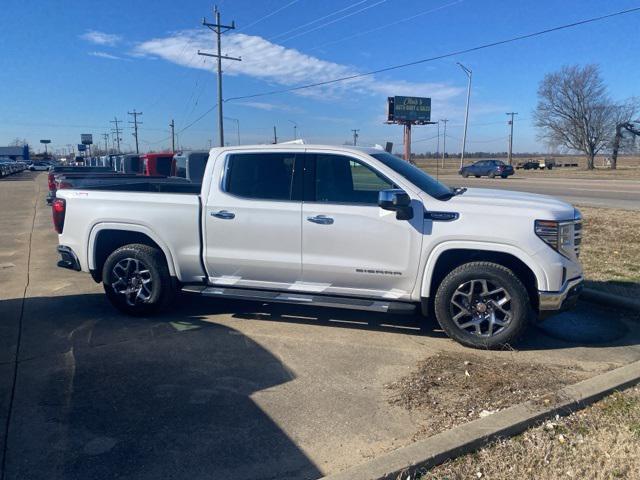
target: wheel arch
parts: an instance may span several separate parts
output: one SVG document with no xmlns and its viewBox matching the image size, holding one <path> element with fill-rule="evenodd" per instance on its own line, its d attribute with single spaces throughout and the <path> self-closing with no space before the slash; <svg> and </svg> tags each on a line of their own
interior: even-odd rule
<svg viewBox="0 0 640 480">
<path fill-rule="evenodd" d="M 166 262 L 169 272 L 172 277 L 177 277 L 177 272 L 174 263 L 172 254 L 168 246 L 151 230 L 145 226 L 132 224 L 102 223 L 104 224 L 98 224 L 93 227 L 89 236 L 87 257 L 88 261 L 89 270 L 93 278 L 97 282 L 102 281 L 102 268 L 108 256 L 117 249 L 125 245 L 135 243 L 147 245 L 156 248 L 162 252 Z"/>
<path fill-rule="evenodd" d="M 522 251 L 512 246 L 496 244 L 480 244 L 470 245 L 463 242 L 455 242 L 455 243 L 439 245 L 431 254 L 427 260 L 424 272 L 421 288 L 421 298 L 434 298 L 435 292 L 441 282 L 448 273 L 459 265 L 474 261 L 488 261 L 502 265 L 512 270 L 523 283 L 528 293 L 533 307 L 537 308 L 538 290 L 546 290 L 548 282 L 545 272 Z"/>
</svg>

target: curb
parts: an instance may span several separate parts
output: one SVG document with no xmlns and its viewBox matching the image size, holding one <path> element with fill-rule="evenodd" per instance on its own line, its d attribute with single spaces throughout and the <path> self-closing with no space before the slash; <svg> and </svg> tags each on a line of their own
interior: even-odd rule
<svg viewBox="0 0 640 480">
<path fill-rule="evenodd" d="M 626 309 L 640 312 L 640 300 L 633 299 L 628 297 L 602 292 L 593 289 L 585 288 L 580 295 L 582 299 L 618 308 L 622 307 Z"/>
<path fill-rule="evenodd" d="M 484 418 L 475 420 L 383 455 L 368 462 L 338 473 L 324 477 L 325 480 L 384 480 L 412 478 L 416 472 L 433 467 L 456 457 L 476 450 L 499 438 L 504 438 L 516 435 L 546 419 L 559 415 L 563 416 L 583 408 L 616 390 L 620 390 L 640 382 L 640 360 L 630 364 L 564 388 L 547 398 L 553 399 L 551 404 L 547 406 L 529 401 L 509 408 Z"/>
</svg>

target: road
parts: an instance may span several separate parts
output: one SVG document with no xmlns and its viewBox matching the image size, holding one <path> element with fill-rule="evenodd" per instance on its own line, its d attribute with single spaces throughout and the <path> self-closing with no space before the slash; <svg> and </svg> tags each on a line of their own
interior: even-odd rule
<svg viewBox="0 0 640 480">
<path fill-rule="evenodd" d="M 52 231 L 50 209 L 45 205 L 46 175 L 26 173 L 0 181 L 0 414 L 0 450 L 5 480 L 128 479 L 273 479 L 314 478 L 342 470 L 412 441 L 420 423 L 430 419 L 388 403 L 389 393 L 385 385 L 407 374 L 422 360 L 443 351 L 463 354 L 469 350 L 447 339 L 434 323 L 412 316 L 397 316 L 293 306 L 221 301 L 184 296 L 171 311 L 153 318 L 127 318 L 110 307 L 100 287 L 88 275 L 56 268 L 56 234 Z M 618 325 L 623 333 L 608 343 L 585 343 L 565 331 L 564 341 L 533 327 L 517 351 L 473 352 L 499 362 L 526 361 L 578 368 L 592 375 L 640 358 L 640 330 L 615 314 L 585 303 L 575 312 L 554 317 L 554 325 L 578 324 L 581 336 L 585 320 L 607 326 Z"/>
<path fill-rule="evenodd" d="M 443 182 L 452 186 L 458 186 L 505 189 L 549 195 L 563 199 L 573 204 L 595 207 L 602 207 L 632 210 L 640 210 L 640 180 L 624 180 L 604 179 L 600 180 L 588 179 L 556 178 L 530 178 L 520 177 L 516 175 L 507 179 L 469 178 L 465 179 L 457 175 L 448 175 L 439 177 Z"/>
</svg>

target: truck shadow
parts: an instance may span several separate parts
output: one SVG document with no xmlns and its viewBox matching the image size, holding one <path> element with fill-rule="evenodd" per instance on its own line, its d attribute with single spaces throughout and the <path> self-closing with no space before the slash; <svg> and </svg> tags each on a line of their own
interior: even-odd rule
<svg viewBox="0 0 640 480">
<path fill-rule="evenodd" d="M 256 392 L 294 380 L 296 375 L 273 354 L 235 329 L 201 320 L 197 313 L 177 311 L 153 319 L 125 317 L 112 310 L 100 294 L 29 298 L 25 302 L 17 387 L 8 442 L 6 478 L 91 479 L 133 478 L 140 479 L 180 478 L 197 479 L 318 478 L 323 474 L 296 444 L 250 397 Z M 15 310 L 14 299 L 0 302 L 0 318 L 9 320 L 4 314 Z"/>
</svg>

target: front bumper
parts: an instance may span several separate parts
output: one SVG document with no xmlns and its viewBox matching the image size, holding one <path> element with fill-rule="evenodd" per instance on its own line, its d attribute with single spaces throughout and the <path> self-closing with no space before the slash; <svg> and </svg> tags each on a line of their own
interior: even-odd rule
<svg viewBox="0 0 640 480">
<path fill-rule="evenodd" d="M 582 291 L 584 282 L 582 277 L 578 277 L 567 281 L 561 290 L 557 292 L 549 292 L 539 291 L 539 309 L 541 313 L 565 310 L 572 308 L 576 305 L 579 296 Z"/>
<path fill-rule="evenodd" d="M 57 247 L 57 251 L 60 256 L 60 260 L 56 263 L 58 267 L 65 268 L 77 271 L 81 271 L 81 267 L 77 257 L 73 250 L 69 247 L 61 245 Z"/>
</svg>

